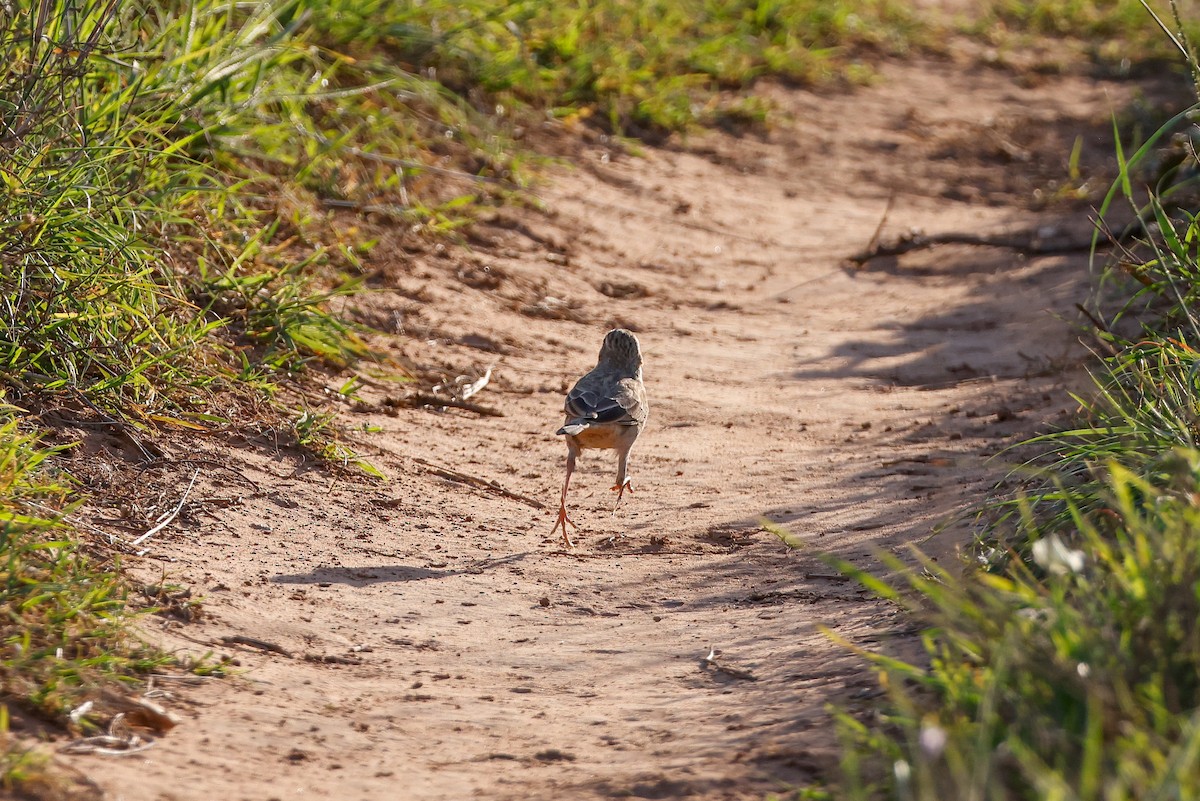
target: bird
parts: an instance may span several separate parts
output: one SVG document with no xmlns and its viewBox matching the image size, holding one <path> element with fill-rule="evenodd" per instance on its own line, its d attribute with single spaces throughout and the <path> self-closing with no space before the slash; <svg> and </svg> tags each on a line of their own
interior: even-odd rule
<svg viewBox="0 0 1200 801">
<path fill-rule="evenodd" d="M 602 343 L 596 367 L 578 380 L 567 395 L 564 408 L 566 420 L 556 435 L 565 437 L 568 450 L 566 469 L 558 515 L 552 534 L 560 528 L 567 547 L 574 547 L 566 525 L 579 528 L 567 515 L 566 504 L 568 489 L 577 458 L 583 449 L 614 449 L 618 456 L 616 480 L 612 490 L 618 492 L 614 513 L 625 491 L 633 491 L 628 472 L 628 457 L 631 449 L 646 424 L 648 413 L 648 405 L 642 375 L 643 358 L 639 341 L 632 332 L 619 328 L 608 331 Z"/>
</svg>

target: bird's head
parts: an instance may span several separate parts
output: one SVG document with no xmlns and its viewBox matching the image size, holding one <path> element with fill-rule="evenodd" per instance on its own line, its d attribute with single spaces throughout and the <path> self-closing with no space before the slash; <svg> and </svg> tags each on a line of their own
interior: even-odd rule
<svg viewBox="0 0 1200 801">
<path fill-rule="evenodd" d="M 640 370 L 643 361 L 639 341 L 633 333 L 625 329 L 613 329 L 606 334 L 600 350 L 599 357 L 600 362 L 608 362 L 614 366 L 628 371 L 631 375 Z"/>
</svg>

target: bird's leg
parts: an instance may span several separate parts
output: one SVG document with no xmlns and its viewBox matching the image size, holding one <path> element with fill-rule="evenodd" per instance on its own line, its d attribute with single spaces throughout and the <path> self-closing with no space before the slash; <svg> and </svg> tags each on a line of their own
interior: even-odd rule
<svg viewBox="0 0 1200 801">
<path fill-rule="evenodd" d="M 574 469 L 576 456 L 574 450 L 569 450 L 566 468 L 566 474 L 560 500 L 560 508 L 555 525 L 551 531 L 551 535 L 561 527 L 564 540 L 568 547 L 575 547 L 568 533 L 567 523 L 578 530 L 578 525 L 568 518 L 565 504 L 570 480 Z"/>
<path fill-rule="evenodd" d="M 567 524 L 574 528 L 578 529 L 578 526 L 568 517 L 565 505 L 565 496 L 563 501 L 560 505 L 560 509 L 557 516 L 556 522 L 551 531 L 551 535 L 561 528 L 564 541 L 568 547 L 575 547 L 575 543 L 571 539 L 567 528 Z"/>
<path fill-rule="evenodd" d="M 629 450 L 627 448 L 619 451 L 618 458 L 618 468 L 616 482 L 610 490 L 619 492 L 617 498 L 612 514 L 614 515 L 624 494 L 627 489 L 632 495 L 633 491 L 631 480 L 627 475 L 627 471 Z"/>
</svg>

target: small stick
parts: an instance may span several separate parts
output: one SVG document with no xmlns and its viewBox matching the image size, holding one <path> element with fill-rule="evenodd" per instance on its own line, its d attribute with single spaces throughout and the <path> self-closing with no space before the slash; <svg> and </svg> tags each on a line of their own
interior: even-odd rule
<svg viewBox="0 0 1200 801">
<path fill-rule="evenodd" d="M 1105 333 L 1109 333 L 1108 327 L 1081 304 L 1077 302 L 1074 304 L 1078 311 L 1079 311 L 1092 322 L 1096 329 Z"/>
<path fill-rule="evenodd" d="M 489 383 L 492 375 L 492 367 L 489 366 L 486 370 L 485 374 L 475 381 L 462 387 L 460 399 L 465 401 L 475 394 L 483 390 Z"/>
<path fill-rule="evenodd" d="M 203 684 L 216 680 L 211 676 L 202 676 L 190 674 L 177 674 L 153 673 L 149 677 L 154 681 L 177 681 L 189 684 Z M 193 639 L 192 642 L 201 642 Z"/>
<path fill-rule="evenodd" d="M 173 521 L 185 505 L 199 473 L 199 467 L 194 472 L 191 480 L 181 499 L 175 509 L 166 515 L 164 519 L 148 531 L 130 543 L 130 545 L 135 547 L 140 545 L 145 541 L 163 529 Z"/>
<path fill-rule="evenodd" d="M 60 748 L 61 753 L 76 754 L 96 754 L 104 756 L 123 756 L 135 754 L 146 750 L 153 746 L 154 740 L 147 741 L 137 737 L 128 739 L 107 735 L 98 735 L 91 737 L 83 738 L 69 742 Z"/>
<path fill-rule="evenodd" d="M 863 252 L 868 253 L 874 252 L 878 245 L 880 237 L 893 206 L 896 198 L 896 193 L 892 192 L 889 197 L 883 213 L 876 228 L 865 249 Z M 864 262 L 858 262 L 858 266 L 862 266 Z"/>
<path fill-rule="evenodd" d="M 505 417 L 504 413 L 496 409 L 464 400 L 418 392 L 404 399 L 410 406 L 438 406 L 458 408 L 473 412 L 484 416 L 499 417 Z"/>
<path fill-rule="evenodd" d="M 447 479 L 461 482 L 497 493 L 504 496 L 527 504 L 538 509 L 547 509 L 545 505 L 536 499 L 508 490 L 498 484 L 448 468 L 435 464 L 419 457 L 409 457 L 435 474 Z"/>
<path fill-rule="evenodd" d="M 890 467 L 906 463 L 930 463 L 930 456 L 922 454 L 914 457 L 904 457 L 882 461 L 882 467 Z"/>
<path fill-rule="evenodd" d="M 239 644 L 282 655 L 288 658 L 293 658 L 293 654 L 281 646 L 271 642 L 242 635 L 233 635 L 220 638 L 222 642 L 228 644 Z"/>
<path fill-rule="evenodd" d="M 986 236 L 967 233 L 948 232 L 937 234 L 912 234 L 903 236 L 892 243 L 875 243 L 873 247 L 848 257 L 845 261 L 859 268 L 877 257 L 897 256 L 913 251 L 933 248 L 938 245 L 961 245 L 1009 249 L 1028 255 L 1048 255 L 1091 250 L 1091 241 L 1072 241 L 1044 243 L 1032 238 L 1024 239 L 1013 236 Z"/>
<path fill-rule="evenodd" d="M 544 552 L 545 556 L 567 556 L 579 561 L 590 559 L 621 559 L 632 555 L 647 556 L 705 556 L 710 555 L 710 551 L 696 550 L 692 551 L 680 550 L 643 550 L 637 551 L 623 550 L 619 551 L 612 547 L 606 547 L 603 552 L 582 553 L 564 548 Z"/>
<path fill-rule="evenodd" d="M 1074 303 L 1075 307 L 1091 322 L 1098 331 L 1106 333 L 1110 333 L 1108 327 L 1100 320 L 1090 312 L 1080 303 Z M 1097 336 L 1096 340 L 1109 356 L 1113 356 L 1117 355 L 1118 351 L 1112 344 Z"/>
<path fill-rule="evenodd" d="M 467 400 L 472 396 L 483 390 L 489 384 L 494 367 L 489 366 L 483 376 L 472 381 L 470 376 L 464 375 L 457 376 L 453 381 L 443 381 L 433 386 L 433 392 L 436 393 L 442 390 L 447 390 L 455 400 Z"/>
<path fill-rule="evenodd" d="M 364 660 L 359 657 L 353 657 L 334 655 L 304 654 L 304 661 L 316 663 L 348 665 L 360 665 L 364 664 Z"/>
</svg>

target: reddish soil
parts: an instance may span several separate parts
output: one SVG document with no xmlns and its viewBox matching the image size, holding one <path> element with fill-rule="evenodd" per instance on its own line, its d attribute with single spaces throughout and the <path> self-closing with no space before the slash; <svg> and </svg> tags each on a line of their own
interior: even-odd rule
<svg viewBox="0 0 1200 801">
<path fill-rule="evenodd" d="M 951 59 L 888 65 L 875 86 L 839 94 L 778 89 L 781 119 L 767 136 L 702 135 L 681 147 L 625 156 L 596 140 L 538 191 L 547 211 L 504 210 L 472 233 L 468 247 L 419 247 L 399 234 L 376 249 L 374 292 L 356 299 L 357 313 L 394 333 L 387 345 L 410 363 L 451 376 L 494 365 L 492 382 L 472 400 L 504 415 L 386 406 L 412 389 L 372 373 L 345 421 L 379 428 L 356 436 L 359 449 L 390 478 L 386 483 L 334 474 L 292 453 L 200 443 L 170 478 L 178 498 L 196 465 L 202 469 L 191 501 L 240 497 L 203 525 L 172 525 L 148 540 L 149 554 L 129 565 L 140 579 L 186 584 L 203 597 L 204 620 L 150 633 L 174 650 L 236 655 L 242 674 L 200 685 L 159 684 L 183 723 L 138 755 L 69 757 L 113 799 L 423 799 L 760 798 L 831 771 L 838 747 L 827 703 L 854 708 L 878 691 L 872 671 L 821 628 L 863 647 L 899 647 L 913 637 L 906 621 L 820 561 L 822 551 L 879 570 L 878 553 L 922 542 L 944 558 L 970 541 L 966 523 L 929 538 L 935 526 L 984 496 L 1006 469 L 991 458 L 1063 414 L 1062 368 L 1078 361 L 1073 304 L 1086 295 L 1086 254 L 1033 257 L 1005 248 L 945 246 L 847 268 L 843 260 L 869 244 L 892 198 L 881 235 L 886 241 L 907 230 L 1026 236 L 1046 242 L 1087 240 L 1087 210 L 1061 204 L 1032 210 L 1066 180 L 1068 152 L 1083 134 L 1085 164 L 1109 159 L 1109 114 L 1131 99 L 1135 86 L 1060 75 L 1033 80 Z M 613 454 L 586 451 L 569 497 L 579 548 L 550 535 L 566 452 L 556 430 L 566 388 L 593 364 L 604 331 L 618 325 L 636 330 L 644 347 L 651 419 L 631 457 L 634 491 L 612 515 Z M 286 655 L 223 639 L 238 636 L 277 645 Z M 763 521 L 777 523 L 791 549 Z"/>
</svg>

